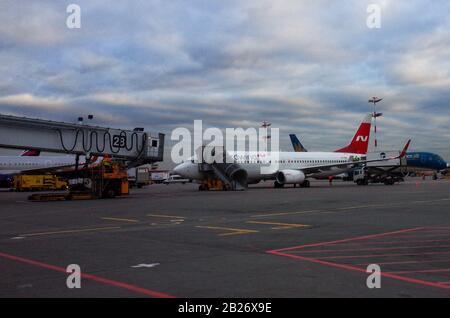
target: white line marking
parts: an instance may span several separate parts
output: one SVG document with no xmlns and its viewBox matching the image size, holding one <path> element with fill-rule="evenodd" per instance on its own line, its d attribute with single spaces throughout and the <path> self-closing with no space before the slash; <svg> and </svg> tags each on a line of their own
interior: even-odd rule
<svg viewBox="0 0 450 318">
<path fill-rule="evenodd" d="M 157 266 L 161 264 L 159 263 L 153 263 L 151 264 L 140 264 L 132 266 L 130 267 L 135 268 L 152 268 Z"/>
</svg>

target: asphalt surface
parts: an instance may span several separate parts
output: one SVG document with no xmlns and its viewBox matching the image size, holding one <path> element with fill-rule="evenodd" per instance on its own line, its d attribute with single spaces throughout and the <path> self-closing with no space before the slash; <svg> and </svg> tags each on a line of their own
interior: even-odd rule
<svg viewBox="0 0 450 318">
<path fill-rule="evenodd" d="M 393 186 L 375 185 L 363 187 L 337 182 L 332 187 L 326 182 L 313 182 L 310 189 L 273 189 L 268 182 L 244 192 L 198 192 L 195 184 L 179 185 L 152 185 L 144 189 L 134 190 L 129 197 L 109 200 L 58 202 L 28 202 L 26 193 L 0 192 L 0 297 L 310 297 L 450 297 L 450 181 L 426 181 L 411 179 L 405 183 Z M 66 268 L 70 263 L 79 265 L 83 274 L 80 289 L 68 289 Z M 366 282 L 368 275 L 365 271 L 368 264 L 378 264 L 381 269 L 381 289 L 368 289 Z"/>
</svg>

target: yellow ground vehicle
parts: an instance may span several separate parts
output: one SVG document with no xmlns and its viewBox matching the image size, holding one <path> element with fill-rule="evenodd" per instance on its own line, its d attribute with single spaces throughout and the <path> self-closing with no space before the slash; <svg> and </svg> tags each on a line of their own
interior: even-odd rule
<svg viewBox="0 0 450 318">
<path fill-rule="evenodd" d="M 230 187 L 222 181 L 220 179 L 214 178 L 209 178 L 203 181 L 202 181 L 199 187 L 199 190 L 202 191 L 217 190 L 226 191 L 230 190 Z"/>
<path fill-rule="evenodd" d="M 60 177 L 53 175 L 18 175 L 14 177 L 13 185 L 14 191 L 33 191 L 64 190 L 68 189 L 68 184 L 65 180 Z"/>
<path fill-rule="evenodd" d="M 71 184 L 69 193 L 62 193 L 60 194 L 54 193 L 34 194 L 29 197 L 29 200 L 34 201 L 52 201 L 75 200 L 85 200 L 107 198 L 111 198 L 129 195 L 129 190 L 128 175 L 126 167 L 122 163 L 118 162 L 103 161 L 101 164 L 91 168 L 80 171 L 73 176 L 78 180 L 82 180 L 82 183 Z"/>
</svg>

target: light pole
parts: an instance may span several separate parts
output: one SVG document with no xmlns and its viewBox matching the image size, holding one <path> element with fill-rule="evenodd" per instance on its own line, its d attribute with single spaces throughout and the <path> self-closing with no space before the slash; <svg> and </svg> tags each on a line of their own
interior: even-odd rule
<svg viewBox="0 0 450 318">
<path fill-rule="evenodd" d="M 372 116 L 374 119 L 374 127 L 375 139 L 374 143 L 375 149 L 376 150 L 378 146 L 377 133 L 377 118 L 382 116 L 384 114 L 380 113 L 377 113 L 376 108 L 376 104 L 382 101 L 384 99 L 376 97 L 372 97 L 368 102 L 373 104 L 373 111 Z"/>
<path fill-rule="evenodd" d="M 260 127 L 264 129 L 264 137 L 263 146 L 262 144 L 263 148 L 264 149 L 260 149 L 260 151 L 268 151 L 268 142 L 271 137 L 268 132 L 268 128 L 271 127 L 272 124 L 271 123 L 267 121 L 263 121 L 262 125 Z"/>
</svg>

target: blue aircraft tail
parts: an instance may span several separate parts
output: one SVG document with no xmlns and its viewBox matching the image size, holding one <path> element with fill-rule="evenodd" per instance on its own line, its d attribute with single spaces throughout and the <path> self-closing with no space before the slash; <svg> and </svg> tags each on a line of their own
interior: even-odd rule
<svg viewBox="0 0 450 318">
<path fill-rule="evenodd" d="M 291 134 L 289 135 L 295 152 L 307 152 L 307 150 L 301 143 L 295 134 Z"/>
</svg>

